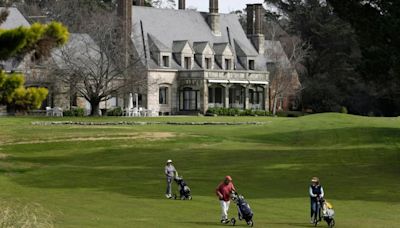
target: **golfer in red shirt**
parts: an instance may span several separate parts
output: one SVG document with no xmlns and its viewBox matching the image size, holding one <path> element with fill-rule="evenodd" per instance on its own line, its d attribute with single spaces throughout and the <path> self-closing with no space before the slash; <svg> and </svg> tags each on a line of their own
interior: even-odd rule
<svg viewBox="0 0 400 228">
<path fill-rule="evenodd" d="M 234 186 L 232 182 L 232 178 L 230 176 L 226 176 L 223 182 L 221 182 L 218 186 L 216 190 L 216 193 L 219 198 L 222 211 L 222 216 L 221 223 L 225 223 L 223 224 L 229 223 L 228 217 L 228 213 L 230 202 L 230 196 L 233 191 L 236 191 Z"/>
</svg>

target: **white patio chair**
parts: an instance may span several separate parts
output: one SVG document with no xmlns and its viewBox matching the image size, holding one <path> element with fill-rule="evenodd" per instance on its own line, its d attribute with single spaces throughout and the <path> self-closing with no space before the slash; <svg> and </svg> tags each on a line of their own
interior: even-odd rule
<svg viewBox="0 0 400 228">
<path fill-rule="evenodd" d="M 132 112 L 132 116 L 135 117 L 136 117 L 140 116 L 139 110 L 137 108 L 133 108 L 131 112 Z"/>
<path fill-rule="evenodd" d="M 46 116 L 53 116 L 53 109 L 50 107 L 46 107 Z"/>
<path fill-rule="evenodd" d="M 63 109 L 59 107 L 55 107 L 54 109 L 53 107 L 53 116 L 59 117 L 63 117 Z"/>
<path fill-rule="evenodd" d="M 139 112 L 139 116 L 145 116 L 145 112 L 144 111 L 145 109 L 141 107 L 139 107 L 138 112 Z"/>
</svg>

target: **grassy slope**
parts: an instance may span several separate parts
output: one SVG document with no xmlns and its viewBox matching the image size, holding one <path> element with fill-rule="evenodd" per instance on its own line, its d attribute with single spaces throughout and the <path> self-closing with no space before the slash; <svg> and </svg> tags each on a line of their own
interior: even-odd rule
<svg viewBox="0 0 400 228">
<path fill-rule="evenodd" d="M 11 155 L 0 161 L 0 197 L 6 201 L 37 202 L 52 213 L 57 226 L 66 227 L 219 227 L 219 206 L 214 194 L 214 188 L 225 174 L 231 174 L 239 190 L 247 196 L 255 213 L 256 227 L 308 227 L 309 202 L 307 196 L 308 179 L 313 175 L 321 176 L 326 193 L 326 198 L 331 200 L 337 213 L 337 225 L 341 227 L 399 227 L 400 199 L 400 151 L 400 118 L 370 118 L 336 114 L 322 114 L 293 119 L 277 118 L 204 118 L 192 117 L 149 119 L 159 121 L 266 121 L 270 123 L 262 126 L 173 126 L 167 125 L 126 127 L 122 126 L 102 127 L 54 126 L 48 127 L 32 126 L 30 121 L 47 120 L 38 118 L 0 118 L 0 153 Z M 164 160 L 172 158 L 192 189 L 195 201 L 188 202 L 163 200 L 164 185 L 163 172 Z M 177 137 L 160 140 L 140 140 L 130 139 L 59 142 L 63 139 L 129 135 L 135 132 L 173 132 Z M 57 139 L 57 142 L 37 143 L 38 141 Z M 121 119 L 107 117 L 106 121 L 120 121 Z M 104 119 L 89 119 L 93 121 L 104 121 Z M 231 206 L 231 216 L 235 211 Z"/>
</svg>

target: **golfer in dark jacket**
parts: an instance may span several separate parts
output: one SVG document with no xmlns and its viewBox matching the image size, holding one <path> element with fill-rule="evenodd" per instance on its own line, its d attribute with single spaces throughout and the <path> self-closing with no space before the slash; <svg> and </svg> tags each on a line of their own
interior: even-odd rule
<svg viewBox="0 0 400 228">
<path fill-rule="evenodd" d="M 324 192 L 323 188 L 320 184 L 319 178 L 317 177 L 313 177 L 311 181 L 311 184 L 309 188 L 309 192 L 311 204 L 311 219 L 310 223 L 314 223 L 313 217 L 315 216 L 313 215 L 317 216 L 318 205 L 318 201 L 322 200 L 324 196 Z"/>
</svg>

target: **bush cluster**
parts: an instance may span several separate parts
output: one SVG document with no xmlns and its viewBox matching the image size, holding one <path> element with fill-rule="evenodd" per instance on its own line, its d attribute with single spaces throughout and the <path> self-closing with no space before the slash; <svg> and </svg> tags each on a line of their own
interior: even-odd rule
<svg viewBox="0 0 400 228">
<path fill-rule="evenodd" d="M 106 114 L 108 115 L 106 116 L 121 116 L 123 115 L 123 111 L 121 107 L 116 107 L 116 108 L 109 110 L 108 110 Z"/>
<path fill-rule="evenodd" d="M 346 107 L 342 106 L 340 112 L 340 113 L 347 114 L 348 114 L 348 109 Z"/>
<path fill-rule="evenodd" d="M 276 116 L 277 115 L 279 117 L 298 117 L 306 115 L 302 112 L 296 111 L 288 111 L 286 112 L 277 112 Z"/>
<path fill-rule="evenodd" d="M 271 114 L 270 113 L 264 110 L 251 110 L 249 109 L 245 110 L 234 108 L 209 108 L 207 111 L 207 115 L 211 116 L 215 115 L 220 116 L 268 116 Z"/>
<path fill-rule="evenodd" d="M 70 110 L 66 110 L 63 112 L 63 116 L 79 117 L 83 117 L 85 113 L 83 108 L 75 108 Z"/>
</svg>

